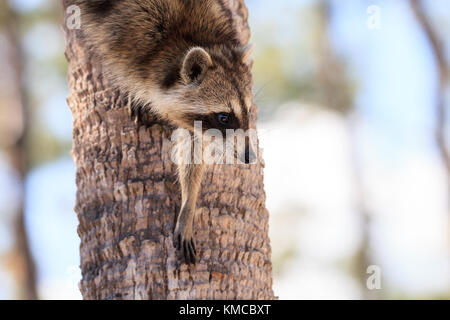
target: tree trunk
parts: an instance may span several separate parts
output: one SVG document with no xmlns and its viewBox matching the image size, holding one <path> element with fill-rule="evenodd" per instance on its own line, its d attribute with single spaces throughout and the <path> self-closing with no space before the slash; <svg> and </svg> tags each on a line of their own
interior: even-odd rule
<svg viewBox="0 0 450 320">
<path fill-rule="evenodd" d="M 431 50 L 433 54 L 437 68 L 437 81 L 438 85 L 436 95 L 437 99 L 436 106 L 436 124 L 435 133 L 436 141 L 442 161 L 445 167 L 447 175 L 448 193 L 448 199 L 450 202 L 450 152 L 448 148 L 448 144 L 446 132 L 447 125 L 446 124 L 447 117 L 446 100 L 447 89 L 449 80 L 449 69 L 450 67 L 447 61 L 444 44 L 433 27 L 430 19 L 425 12 L 424 6 L 422 2 L 417 0 L 410 0 L 410 5 L 415 16 L 426 37 L 429 42 Z"/>
<path fill-rule="evenodd" d="M 7 100 L 7 105 L 4 111 L 8 118 L 8 123 L 3 125 L 0 143 L 9 159 L 10 163 L 16 174 L 19 192 L 13 215 L 14 248 L 7 256 L 7 264 L 12 272 L 17 288 L 16 295 L 19 299 L 32 300 L 38 300 L 36 266 L 32 255 L 25 223 L 25 182 L 28 169 L 28 161 L 26 149 L 27 131 L 29 121 L 28 106 L 23 77 L 24 55 L 20 40 L 18 16 L 6 2 L 1 2 L 0 7 L 0 26 L 8 42 L 4 48 L 7 67 L 3 68 L 4 74 L 10 75 L 5 88 L 0 88 L 0 95 L 4 89 Z"/>
<path fill-rule="evenodd" d="M 265 195 L 263 185 L 262 163 L 249 166 L 214 165 L 207 169 L 200 192 L 195 221 L 198 262 L 195 266 L 182 263 L 173 244 L 174 223 L 180 207 L 180 192 L 175 173 L 176 168 L 170 159 L 170 140 L 172 129 L 167 124 L 155 122 L 148 128 L 136 124 L 130 119 L 123 94 L 112 89 L 102 74 L 101 68 L 84 47 L 78 32 L 68 30 L 66 55 L 69 62 L 69 79 L 70 91 L 68 102 L 73 114 L 73 147 L 72 154 L 76 164 L 77 197 L 75 210 L 79 219 L 78 233 L 81 239 L 80 249 L 82 277 L 80 288 L 84 299 L 273 299 L 272 280 L 271 250 L 268 235 L 268 212 L 265 207 Z M 227 4 L 233 13 L 234 25 L 240 33 L 243 45 L 249 41 L 247 11 L 243 0 L 228 0 Z"/>
</svg>

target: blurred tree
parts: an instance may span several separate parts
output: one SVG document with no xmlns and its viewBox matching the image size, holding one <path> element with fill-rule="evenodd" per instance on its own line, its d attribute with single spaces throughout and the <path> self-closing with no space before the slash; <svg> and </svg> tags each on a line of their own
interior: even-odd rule
<svg viewBox="0 0 450 320">
<path fill-rule="evenodd" d="M 449 73 L 450 67 L 446 57 L 444 42 L 439 37 L 431 22 L 431 18 L 428 17 L 425 11 L 422 1 L 416 0 L 410 0 L 410 5 L 430 45 L 434 57 L 438 72 L 437 77 L 438 77 L 437 81 L 438 85 L 436 94 L 437 98 L 436 107 L 436 124 L 435 135 L 442 161 L 447 171 L 448 191 L 448 197 L 450 202 L 450 153 L 448 149 L 448 145 L 446 133 L 447 128 L 446 123 L 447 115 L 446 98 L 449 81 Z"/>
<path fill-rule="evenodd" d="M 346 118 L 350 142 L 351 152 L 350 156 L 353 173 L 353 183 L 355 187 L 355 209 L 359 214 L 361 229 L 361 244 L 359 249 L 355 256 L 355 271 L 361 285 L 362 299 L 376 299 L 375 291 L 369 291 L 366 284 L 367 278 L 367 268 L 371 265 L 370 250 L 370 211 L 366 203 L 363 180 L 363 173 L 359 161 L 358 142 L 357 135 L 358 117 L 355 109 L 354 100 L 355 89 L 353 89 L 352 82 L 345 68 L 345 64 L 343 60 L 339 58 L 335 51 L 329 34 L 331 13 L 332 8 L 330 0 L 321 0 L 317 2 L 319 22 L 315 48 L 316 54 L 318 58 L 318 70 L 316 77 L 320 94 L 317 102 L 321 105 L 337 112 Z"/>
<path fill-rule="evenodd" d="M 351 84 L 351 80 L 346 71 L 344 61 L 338 57 L 334 50 L 329 32 L 330 25 L 331 7 L 330 3 L 325 0 L 321 0 L 317 2 L 317 22 L 316 36 L 313 40 L 313 52 L 317 60 L 317 69 L 313 76 L 313 82 L 317 83 L 318 91 L 315 103 L 324 106 L 341 114 L 347 116 L 354 111 L 354 106 L 353 101 L 354 91 Z"/>
<path fill-rule="evenodd" d="M 22 41 L 24 45 L 24 53 L 26 57 L 24 66 L 28 101 L 29 118 L 27 130 L 28 134 L 27 139 L 28 166 L 30 171 L 40 166 L 48 163 L 59 157 L 69 154 L 71 146 L 71 137 L 63 137 L 55 133 L 49 125 L 51 122 L 47 117 L 49 106 L 51 100 L 66 95 L 67 62 L 62 50 L 54 50 L 40 47 L 39 39 L 50 33 L 46 48 L 54 48 L 63 47 L 63 35 L 60 29 L 62 14 L 60 1 L 44 0 L 32 10 L 18 10 L 18 22 L 22 32 Z"/>
<path fill-rule="evenodd" d="M 446 169 L 447 174 L 448 198 L 448 210 L 450 215 L 450 153 L 448 149 L 448 145 L 446 133 L 446 125 L 447 113 L 446 98 L 449 81 L 450 66 L 447 60 L 443 41 L 439 38 L 438 34 L 434 29 L 432 25 L 431 20 L 426 13 L 422 2 L 418 0 L 410 0 L 410 5 L 414 13 L 419 24 L 422 28 L 425 35 L 430 45 L 434 57 L 438 72 L 437 77 L 438 83 L 436 95 L 437 96 L 436 109 L 436 124 L 435 133 L 436 141 L 442 161 Z"/>
<path fill-rule="evenodd" d="M 68 102 L 74 116 L 73 147 L 72 153 L 77 166 L 77 193 L 76 210 L 79 220 L 78 232 L 81 238 L 81 260 L 82 278 L 80 286 L 84 299 L 273 299 L 271 253 L 268 235 L 268 213 L 265 207 L 265 197 L 261 164 L 250 166 L 214 166 L 206 173 L 199 198 L 195 223 L 199 260 L 195 267 L 181 263 L 172 241 L 175 216 L 180 206 L 180 192 L 176 181 L 175 168 L 170 159 L 170 142 L 171 128 L 166 124 L 157 122 L 148 128 L 138 126 L 130 119 L 123 96 L 102 77 L 100 64 L 87 51 L 76 31 L 68 31 L 68 44 L 66 55 L 69 61 L 69 77 L 70 93 Z M 244 45 L 249 40 L 248 13 L 243 0 L 232 0 L 227 2 L 233 13 L 234 24 Z"/>
<path fill-rule="evenodd" d="M 352 81 L 346 74 L 344 61 L 339 59 L 338 63 L 334 63 L 337 58 L 330 49 L 331 43 L 328 38 L 326 27 L 323 20 L 324 9 L 323 2 L 319 0 L 303 6 L 298 14 L 299 27 L 281 31 L 289 33 L 289 38 L 280 42 L 273 42 L 283 36 L 271 34 L 272 30 L 277 30 L 275 21 L 259 22 L 266 25 L 260 28 L 259 32 L 256 36 L 258 45 L 257 56 L 255 63 L 255 79 L 270 79 L 268 85 L 259 82 L 255 85 L 264 88 L 264 96 L 270 97 L 270 101 L 262 101 L 264 108 L 268 109 L 263 111 L 269 113 L 287 101 L 299 99 L 309 104 L 326 106 L 341 113 L 346 112 L 346 108 L 351 108 L 354 91 Z M 288 37 L 284 33 L 283 37 Z"/>
<path fill-rule="evenodd" d="M 332 2 L 327 0 L 317 0 L 308 3 L 301 8 L 298 20 L 301 24 L 297 29 L 289 30 L 292 38 L 285 40 L 289 45 L 273 44 L 274 40 L 278 40 L 279 34 L 267 36 L 273 30 L 277 30 L 272 21 L 262 22 L 266 24 L 261 33 L 256 35 L 258 46 L 258 57 L 255 63 L 255 79 L 270 79 L 269 85 L 264 88 L 264 94 L 270 97 L 272 101 L 264 101 L 265 113 L 270 115 L 274 110 L 274 106 L 278 107 L 287 101 L 299 99 L 309 105 L 333 111 L 342 116 L 346 122 L 350 139 L 351 152 L 350 156 L 354 179 L 353 183 L 355 187 L 355 209 L 358 213 L 361 225 L 361 244 L 359 250 L 350 260 L 352 274 L 360 281 L 362 297 L 366 299 L 375 298 L 374 292 L 368 292 L 366 285 L 367 275 L 366 270 L 370 264 L 370 212 L 365 200 L 363 180 L 359 158 L 357 135 L 358 117 L 354 102 L 356 87 L 354 80 L 348 74 L 345 60 L 338 55 L 333 45 L 330 33 L 330 21 L 332 14 Z"/>
<path fill-rule="evenodd" d="M 2 132 L 1 146 L 9 158 L 11 166 L 14 168 L 19 185 L 19 196 L 15 214 L 13 224 L 15 239 L 14 247 L 6 256 L 6 264 L 13 274 L 17 284 L 17 296 L 22 299 L 37 299 L 36 278 L 35 266 L 29 245 L 25 224 L 25 180 L 28 169 L 27 149 L 26 148 L 28 121 L 27 99 L 23 79 L 24 54 L 22 49 L 18 27 L 17 15 L 10 7 L 7 1 L 0 1 L 0 22 L 2 31 L 6 36 L 6 57 L 11 73 L 8 80 L 9 86 L 7 97 L 2 103 L 3 119 L 8 119 L 8 123 L 3 128 L 8 129 Z"/>
</svg>

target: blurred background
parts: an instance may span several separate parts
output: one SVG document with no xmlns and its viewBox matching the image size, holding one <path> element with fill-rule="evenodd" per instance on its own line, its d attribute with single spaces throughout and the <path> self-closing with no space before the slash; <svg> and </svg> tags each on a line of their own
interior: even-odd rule
<svg viewBox="0 0 450 320">
<path fill-rule="evenodd" d="M 446 0 L 411 1 L 367 0 L 340 1 L 334 0 L 247 0 L 253 43 L 257 44 L 254 56 L 255 98 L 260 109 L 259 134 L 266 164 L 265 181 L 268 208 L 271 214 L 270 231 L 273 253 L 275 294 L 281 299 L 450 299 L 450 172 L 448 112 L 449 105 L 450 25 L 450 3 Z M 61 24 L 64 18 L 59 0 L 0 0 L 0 299 L 34 298 L 47 299 L 80 299 L 77 283 L 80 279 L 77 222 L 73 209 L 75 200 L 75 167 L 70 156 L 72 117 L 65 101 L 67 95 L 65 45 Z"/>
</svg>

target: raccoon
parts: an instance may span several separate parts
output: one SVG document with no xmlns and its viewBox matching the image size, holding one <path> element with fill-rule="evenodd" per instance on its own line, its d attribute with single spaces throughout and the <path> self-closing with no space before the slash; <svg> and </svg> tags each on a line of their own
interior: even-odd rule
<svg viewBox="0 0 450 320">
<path fill-rule="evenodd" d="M 232 14 L 222 0 L 72 0 L 72 4 L 78 5 L 81 11 L 81 31 L 82 37 L 92 53 L 98 57 L 105 74 L 114 86 L 126 93 L 134 101 L 133 105 L 143 106 L 137 114 L 150 113 L 176 126 L 194 132 L 194 121 L 202 121 L 202 130 L 217 129 L 224 133 L 231 129 L 249 130 L 249 111 L 252 104 L 252 78 L 249 62 L 252 47 L 242 47 L 233 26 Z M 196 253 L 193 224 L 197 199 L 204 171 L 205 164 L 178 163 L 178 176 L 181 187 L 182 203 L 174 232 L 174 244 L 189 265 L 196 262 Z M 253 162 L 256 156 L 251 142 L 247 139 L 244 146 L 235 150 L 235 156 L 246 164 Z"/>
</svg>

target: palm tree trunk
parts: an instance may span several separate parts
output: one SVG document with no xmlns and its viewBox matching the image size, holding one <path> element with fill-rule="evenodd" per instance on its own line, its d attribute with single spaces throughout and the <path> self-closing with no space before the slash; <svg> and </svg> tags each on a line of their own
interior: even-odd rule
<svg viewBox="0 0 450 320">
<path fill-rule="evenodd" d="M 78 233 L 81 239 L 80 249 L 82 277 L 80 288 L 84 299 L 273 299 L 272 280 L 271 250 L 268 235 L 268 212 L 265 207 L 262 165 L 242 166 L 217 165 L 208 169 L 203 180 L 195 220 L 199 262 L 194 266 L 188 266 L 180 261 L 172 239 L 176 215 L 180 207 L 180 192 L 175 173 L 175 167 L 170 158 L 170 139 L 172 128 L 163 123 L 156 122 L 148 128 L 136 124 L 130 119 L 123 94 L 112 89 L 102 74 L 101 68 L 85 48 L 77 31 L 68 30 L 66 55 L 69 62 L 69 92 L 68 103 L 73 114 L 73 147 L 72 154 L 76 164 L 77 197 L 75 210 L 79 219 Z M 230 0 L 226 2 L 233 13 L 235 27 L 239 30 L 243 45 L 249 41 L 247 11 L 243 0 Z"/>
</svg>

